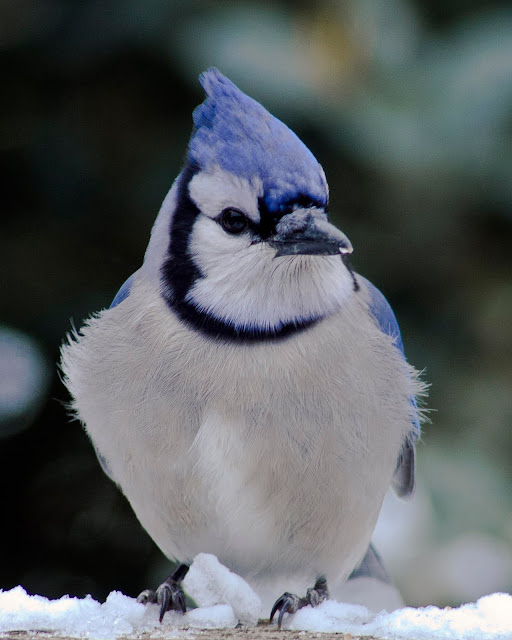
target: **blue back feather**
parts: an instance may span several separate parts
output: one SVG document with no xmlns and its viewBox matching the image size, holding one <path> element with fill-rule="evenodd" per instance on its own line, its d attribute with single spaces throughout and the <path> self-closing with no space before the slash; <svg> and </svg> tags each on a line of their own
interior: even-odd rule
<svg viewBox="0 0 512 640">
<path fill-rule="evenodd" d="M 382 332 L 394 338 L 395 344 L 405 358 L 403 343 L 398 323 L 393 310 L 384 296 L 377 287 L 365 278 L 360 278 L 365 281 L 370 295 L 370 312 L 377 322 Z M 416 399 L 412 396 L 411 401 L 415 411 L 415 416 L 413 421 L 414 435 L 419 437 L 420 433 L 420 425 Z"/>
<path fill-rule="evenodd" d="M 122 302 L 129 296 L 131 288 L 133 282 L 134 274 L 132 274 L 123 284 L 116 294 L 109 308 L 113 308 Z"/>
</svg>

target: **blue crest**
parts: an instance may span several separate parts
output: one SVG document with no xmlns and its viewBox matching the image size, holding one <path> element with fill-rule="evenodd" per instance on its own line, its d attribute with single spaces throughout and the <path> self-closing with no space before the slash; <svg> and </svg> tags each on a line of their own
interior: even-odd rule
<svg viewBox="0 0 512 640">
<path fill-rule="evenodd" d="M 277 211 L 281 205 L 299 198 L 310 200 L 323 206 L 327 204 L 328 195 L 321 167 L 315 157 L 296 135 L 283 123 L 268 112 L 264 107 L 241 91 L 214 67 L 200 75 L 200 82 L 207 96 L 206 100 L 194 110 L 193 117 L 195 127 L 189 145 L 189 158 L 204 169 L 217 165 L 237 176 L 250 180 L 256 176 L 262 180 L 266 205 L 270 211 Z"/>
</svg>

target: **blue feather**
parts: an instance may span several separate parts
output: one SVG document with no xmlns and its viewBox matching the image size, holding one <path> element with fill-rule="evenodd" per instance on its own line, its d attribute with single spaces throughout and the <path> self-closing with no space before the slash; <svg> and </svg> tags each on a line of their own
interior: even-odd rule
<svg viewBox="0 0 512 640">
<path fill-rule="evenodd" d="M 263 195 L 266 205 L 271 212 L 278 211 L 282 202 L 291 202 L 301 197 L 325 206 L 328 200 L 327 187 L 321 167 L 311 152 L 287 126 L 268 112 L 262 105 L 246 95 L 216 69 L 212 68 L 200 75 L 200 81 L 207 95 L 206 100 L 194 110 L 193 117 L 195 127 L 189 145 L 189 159 L 204 170 L 209 170 L 216 166 L 250 181 L 257 176 L 263 183 Z"/>
<path fill-rule="evenodd" d="M 109 308 L 113 308 L 122 302 L 129 296 L 132 284 L 133 284 L 134 274 L 132 274 L 123 284 L 116 294 Z"/>
<path fill-rule="evenodd" d="M 390 336 L 394 339 L 395 344 L 405 359 L 405 355 L 403 343 L 398 323 L 395 315 L 391 307 L 385 297 L 378 288 L 365 278 L 359 276 L 365 283 L 370 294 L 370 312 L 376 321 L 382 332 Z M 412 422 L 414 428 L 413 435 L 419 438 L 420 432 L 420 425 L 419 416 L 416 399 L 413 395 L 410 400 L 414 410 L 414 418 Z"/>
</svg>

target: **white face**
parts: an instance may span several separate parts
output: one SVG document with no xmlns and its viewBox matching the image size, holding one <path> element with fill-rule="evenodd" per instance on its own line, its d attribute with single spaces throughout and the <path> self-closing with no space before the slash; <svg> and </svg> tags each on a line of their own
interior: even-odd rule
<svg viewBox="0 0 512 640">
<path fill-rule="evenodd" d="M 231 208 L 241 211 L 257 227 L 260 221 L 258 198 L 263 195 L 261 182 L 255 179 L 252 183 L 216 168 L 215 170 L 196 174 L 189 183 L 189 195 L 201 213 L 196 220 L 189 238 L 188 251 L 203 277 L 196 279 L 185 299 L 201 312 L 242 329 L 277 329 L 283 324 L 308 321 L 331 314 L 343 304 L 353 291 L 353 279 L 339 256 L 307 255 L 292 255 L 275 258 L 277 250 L 264 241 L 256 240 L 251 228 L 239 234 L 228 233 L 217 220 L 224 210 Z M 313 213 L 323 216 L 323 212 L 311 208 Z"/>
</svg>

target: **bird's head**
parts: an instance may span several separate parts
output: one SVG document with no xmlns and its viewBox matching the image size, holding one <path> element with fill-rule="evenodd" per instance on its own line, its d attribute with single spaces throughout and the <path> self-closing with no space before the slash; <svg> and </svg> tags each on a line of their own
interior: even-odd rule
<svg viewBox="0 0 512 640">
<path fill-rule="evenodd" d="M 256 340 L 283 337 L 305 328 L 336 311 L 358 286 L 347 260 L 352 247 L 347 237 L 327 220 L 328 188 L 323 169 L 310 151 L 290 129 L 255 101 L 243 93 L 216 69 L 210 69 L 199 77 L 208 98 L 193 111 L 194 127 L 189 146 L 186 165 L 165 201 L 154 228 L 145 261 L 158 266 L 162 294 L 168 305 L 189 326 L 206 334 L 232 339 Z"/>
</svg>

